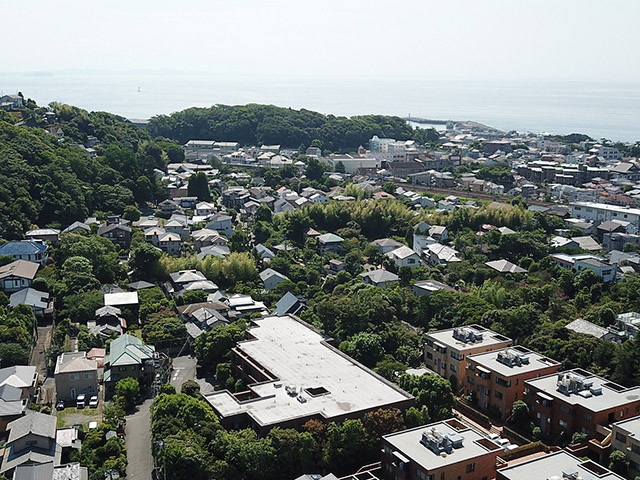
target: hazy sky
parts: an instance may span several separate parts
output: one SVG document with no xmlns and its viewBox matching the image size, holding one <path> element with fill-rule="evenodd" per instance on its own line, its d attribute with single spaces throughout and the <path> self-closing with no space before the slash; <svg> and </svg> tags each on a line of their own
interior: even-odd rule
<svg viewBox="0 0 640 480">
<path fill-rule="evenodd" d="M 0 71 L 11 72 L 92 69 L 119 70 L 146 69 L 194 70 L 224 74 L 239 73 L 332 75 L 352 74 L 413 76 L 434 79 L 543 79 L 640 81 L 640 1 L 634 0 L 405 0 L 394 1 L 366 0 L 136 0 L 80 1 L 0 0 L 6 18 L 0 30 Z"/>
</svg>

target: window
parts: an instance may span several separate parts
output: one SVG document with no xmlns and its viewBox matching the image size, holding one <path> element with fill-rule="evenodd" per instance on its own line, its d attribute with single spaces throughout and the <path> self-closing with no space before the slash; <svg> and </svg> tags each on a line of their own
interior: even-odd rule
<svg viewBox="0 0 640 480">
<path fill-rule="evenodd" d="M 418 469 L 416 469 L 416 477 L 421 480 L 434 480 L 434 476 L 433 475 L 429 475 L 426 473 Z"/>
<path fill-rule="evenodd" d="M 496 383 L 501 386 L 506 387 L 510 387 L 511 385 L 511 381 L 507 381 L 501 378 L 497 377 L 496 379 Z"/>
<path fill-rule="evenodd" d="M 87 373 L 84 373 L 84 378 L 87 379 L 93 379 L 93 373 L 89 373 L 91 372 Z"/>
<path fill-rule="evenodd" d="M 454 364 L 450 364 L 450 370 L 454 372 L 456 372 L 456 366 Z"/>
<path fill-rule="evenodd" d="M 619 432 L 617 433 L 616 434 L 616 440 L 623 443 L 626 443 L 626 435 L 623 434 Z"/>
<path fill-rule="evenodd" d="M 467 463 L 466 469 L 466 473 L 470 473 L 475 471 L 475 461 L 474 463 L 468 464 Z"/>
<path fill-rule="evenodd" d="M 120 366 L 122 367 L 118 367 L 118 371 L 122 372 L 127 370 L 127 367 L 125 366 Z"/>
<path fill-rule="evenodd" d="M 433 359 L 433 354 L 429 352 L 427 352 L 426 357 L 429 359 Z"/>
<path fill-rule="evenodd" d="M 27 446 L 33 446 L 38 444 L 37 440 L 30 440 L 25 442 Z"/>
<path fill-rule="evenodd" d="M 560 427 L 563 429 L 567 429 L 568 427 L 568 423 L 565 421 L 560 419 L 558 422 Z"/>
<path fill-rule="evenodd" d="M 503 393 L 497 390 L 495 390 L 495 397 L 499 399 L 502 399 L 503 397 Z"/>
<path fill-rule="evenodd" d="M 69 378 L 71 381 L 75 381 L 79 380 L 79 374 L 71 374 L 70 373 Z"/>
<path fill-rule="evenodd" d="M 568 415 L 572 415 L 573 413 L 573 412 L 570 408 L 563 404 L 562 403 L 559 407 L 560 412 Z"/>
<path fill-rule="evenodd" d="M 457 352 L 451 351 L 450 354 L 451 358 L 453 358 L 457 360 L 461 360 L 462 358 L 462 356 Z"/>
<path fill-rule="evenodd" d="M 582 414 L 582 418 L 587 421 L 591 421 L 592 419 L 592 415 L 588 413 L 584 412 Z"/>
</svg>

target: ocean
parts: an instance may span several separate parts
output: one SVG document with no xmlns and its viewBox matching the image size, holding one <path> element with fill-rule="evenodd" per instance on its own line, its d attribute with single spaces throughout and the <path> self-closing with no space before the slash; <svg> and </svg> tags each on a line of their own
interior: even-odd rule
<svg viewBox="0 0 640 480">
<path fill-rule="evenodd" d="M 91 110 L 103 110 L 130 118 L 143 119 L 159 114 L 166 114 L 194 106 L 209 106 L 215 104 L 234 104 L 261 103 L 296 108 L 304 108 L 334 115 L 383 114 L 418 117 L 439 120 L 472 120 L 506 131 L 564 134 L 577 132 L 617 141 L 634 142 L 640 140 L 640 83 L 474 81 L 450 81 L 392 77 L 358 76 L 327 78 L 320 72 L 312 76 L 232 76 L 168 71 L 164 72 L 93 72 L 70 71 L 65 72 L 22 74 L 0 73 L 0 90 L 5 94 L 20 92 L 44 105 L 56 100 Z"/>
</svg>

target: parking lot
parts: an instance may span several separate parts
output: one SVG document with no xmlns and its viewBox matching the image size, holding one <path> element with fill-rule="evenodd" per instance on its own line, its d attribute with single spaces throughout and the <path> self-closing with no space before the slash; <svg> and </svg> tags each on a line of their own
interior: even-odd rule
<svg viewBox="0 0 640 480">
<path fill-rule="evenodd" d="M 81 409 L 69 406 L 63 410 L 56 410 L 55 414 L 57 418 L 57 427 L 60 428 L 70 427 L 77 424 L 82 424 L 85 431 L 87 431 L 90 422 L 94 421 L 100 424 L 102 420 L 103 401 L 99 400 L 98 408 L 90 408 L 87 406 Z"/>
</svg>

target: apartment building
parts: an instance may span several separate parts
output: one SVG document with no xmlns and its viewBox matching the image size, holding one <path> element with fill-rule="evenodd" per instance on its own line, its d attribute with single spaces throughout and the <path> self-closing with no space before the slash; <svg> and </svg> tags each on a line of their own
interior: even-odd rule
<svg viewBox="0 0 640 480">
<path fill-rule="evenodd" d="M 623 480 L 623 478 L 591 460 L 585 460 L 578 458 L 564 450 L 560 450 L 543 456 L 497 470 L 496 480 L 582 480 L 587 479 L 610 480 Z"/>
<path fill-rule="evenodd" d="M 467 370 L 466 377 L 461 377 L 466 393 L 475 392 L 478 407 L 486 411 L 499 413 L 502 419 L 507 418 L 511 413 L 512 406 L 515 401 L 523 399 L 526 380 L 555 373 L 561 368 L 561 363 L 520 346 L 515 346 L 499 350 L 467 356 Z"/>
<path fill-rule="evenodd" d="M 425 362 L 427 367 L 447 379 L 454 375 L 456 379 L 466 376 L 467 356 L 489 351 L 503 349 L 512 345 L 512 340 L 504 336 L 478 325 L 470 325 L 461 327 L 453 328 L 427 333 L 425 339 Z"/>
<path fill-rule="evenodd" d="M 625 387 L 581 369 L 575 369 L 525 381 L 525 391 L 524 400 L 528 404 L 534 418 L 534 423 L 541 429 L 542 433 L 557 436 L 563 434 L 569 438 L 576 432 L 586 433 L 589 437 L 601 439 L 609 433 L 603 427 L 624 419 L 640 415 L 640 387 Z"/>
<path fill-rule="evenodd" d="M 640 417 L 633 418 L 617 422 L 612 425 L 611 444 L 613 450 L 618 450 L 623 452 L 629 462 L 629 477 L 634 478 L 640 475 Z"/>
<path fill-rule="evenodd" d="M 608 221 L 617 220 L 628 221 L 633 225 L 633 229 L 627 233 L 637 234 L 640 227 L 640 209 L 618 206 L 609 204 L 588 202 L 578 202 L 571 205 L 571 213 L 572 217 L 593 222 L 597 224 Z"/>
<path fill-rule="evenodd" d="M 487 480 L 495 477 L 496 457 L 503 449 L 484 435 L 456 418 L 382 436 L 383 450 L 381 456 L 382 478 L 389 480 L 431 480 L 452 479 Z"/>
<path fill-rule="evenodd" d="M 204 396 L 226 427 L 239 428 L 250 426 L 261 434 L 276 426 L 285 428 L 299 426 L 311 419 L 326 421 L 341 421 L 347 418 L 360 418 L 366 413 L 377 409 L 394 407 L 403 410 L 414 404 L 414 397 L 352 359 L 330 344 L 330 339 L 296 317 L 287 315 L 254 319 L 247 333 L 248 340 L 240 342 L 231 350 L 231 367 L 235 376 L 244 380 L 247 387 L 246 391 L 234 393 L 227 390 L 220 390 Z"/>
</svg>

